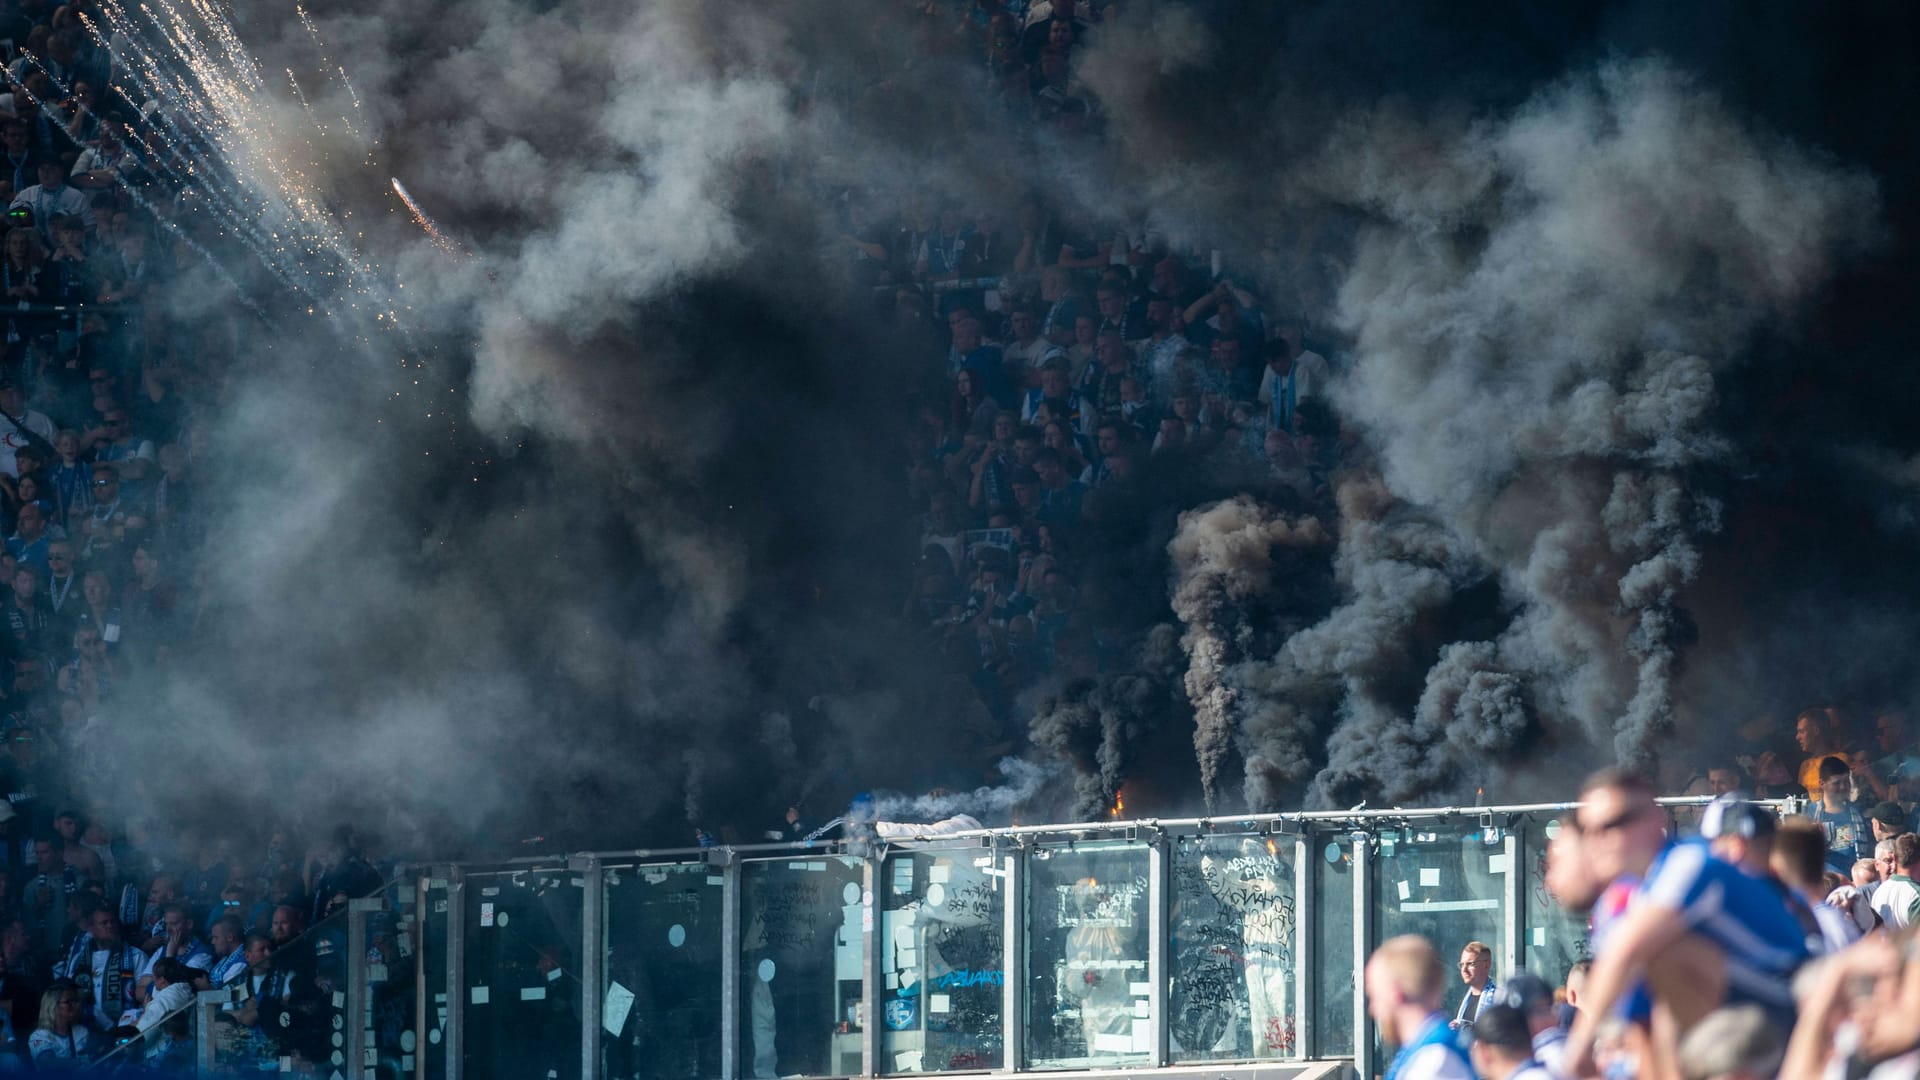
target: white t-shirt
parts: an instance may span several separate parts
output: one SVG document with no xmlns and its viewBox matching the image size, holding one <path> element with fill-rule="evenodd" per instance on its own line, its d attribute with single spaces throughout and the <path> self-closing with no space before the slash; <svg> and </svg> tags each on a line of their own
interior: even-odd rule
<svg viewBox="0 0 1920 1080">
<path fill-rule="evenodd" d="M 1920 887 L 1903 875 L 1897 875 L 1880 883 L 1872 893 L 1871 902 L 1873 908 L 1885 925 L 1895 928 L 1906 927 L 1911 920 L 1911 914 L 1916 904 L 1920 904 Z"/>
<path fill-rule="evenodd" d="M 5 419 L 0 419 L 0 471 L 11 477 L 18 478 L 17 451 L 28 444 L 30 440 Z M 51 442 L 55 436 L 56 430 L 52 422 L 45 414 L 29 409 L 24 417 L 12 417 L 19 427 L 24 428 Z"/>
<path fill-rule="evenodd" d="M 155 992 L 135 1022 L 135 1026 L 142 1032 L 146 1032 L 170 1015 L 189 1005 L 194 997 L 191 983 L 172 983 L 167 987 Z"/>
<path fill-rule="evenodd" d="M 1330 368 L 1326 358 L 1308 349 L 1297 356 L 1287 377 L 1294 380 L 1294 397 L 1295 403 L 1324 395 L 1330 375 Z M 1258 400 L 1264 404 L 1271 404 L 1276 387 L 1283 377 L 1277 376 L 1269 365 L 1263 372 L 1261 384 L 1257 394 Z"/>
<path fill-rule="evenodd" d="M 28 1042 L 31 1057 L 36 1061 L 47 1060 L 81 1060 L 86 1057 L 89 1043 L 89 1031 L 86 1027 L 75 1025 L 71 1030 L 70 1036 L 62 1037 L 48 1029 L 37 1029 L 30 1036 Z"/>
</svg>

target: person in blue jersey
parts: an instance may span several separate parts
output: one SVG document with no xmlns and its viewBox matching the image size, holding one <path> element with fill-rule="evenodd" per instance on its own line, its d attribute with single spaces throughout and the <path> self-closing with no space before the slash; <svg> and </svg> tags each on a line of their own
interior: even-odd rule
<svg viewBox="0 0 1920 1080">
<path fill-rule="evenodd" d="M 1441 1009 L 1446 971 L 1433 945 L 1417 935 L 1402 935 L 1385 941 L 1368 959 L 1362 976 L 1368 1012 L 1384 1039 L 1400 1047 L 1385 1073 L 1384 1080 L 1473 1080 L 1475 1073 L 1458 1036 Z"/>
<path fill-rule="evenodd" d="M 1713 855 L 1705 840 L 1668 843 L 1658 825 L 1661 813 L 1645 780 L 1620 770 L 1604 770 L 1585 784 L 1576 816 L 1586 851 L 1614 875 L 1635 874 L 1640 878 L 1625 911 L 1609 929 L 1595 956 L 1580 1014 L 1568 1036 L 1565 1058 L 1569 1075 L 1596 1076 L 1592 1050 L 1598 1025 L 1642 979 L 1652 996 L 1656 1057 L 1672 1062 L 1677 1037 L 1721 1004 L 1754 1003 L 1788 1018 L 1792 1012 L 1789 978 L 1808 955 L 1807 933 L 1788 908 L 1778 883 L 1749 873 Z"/>
</svg>

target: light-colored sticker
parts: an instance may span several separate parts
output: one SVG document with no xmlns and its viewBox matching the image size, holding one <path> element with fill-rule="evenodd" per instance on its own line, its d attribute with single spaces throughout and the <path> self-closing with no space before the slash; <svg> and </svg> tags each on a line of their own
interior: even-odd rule
<svg viewBox="0 0 1920 1080">
<path fill-rule="evenodd" d="M 794 861 L 787 864 L 788 870 L 805 871 L 809 869 L 809 863 L 802 861 Z"/>
<path fill-rule="evenodd" d="M 443 1037 L 440 1029 L 436 1027 L 429 1032 L 429 1040 L 432 1045 L 439 1045 Z"/>
<path fill-rule="evenodd" d="M 897 972 L 891 971 L 885 974 L 884 980 L 886 989 L 897 989 L 899 984 Z"/>
<path fill-rule="evenodd" d="M 610 1034 L 618 1036 L 625 1024 L 635 999 L 634 993 L 615 980 L 609 984 L 603 1004 L 603 1028 Z"/>
<path fill-rule="evenodd" d="M 332 996 L 332 1007 L 335 1009 L 344 1009 L 346 1002 L 346 996 L 344 992 L 340 991 L 335 991 Z"/>
<path fill-rule="evenodd" d="M 484 1005 L 490 1003 L 490 989 L 486 986 L 476 986 L 471 989 L 470 1000 L 473 1005 Z"/>
<path fill-rule="evenodd" d="M 520 992 L 520 1000 L 527 1001 L 545 1000 L 547 996 L 547 988 L 542 985 L 522 988 Z"/>
<path fill-rule="evenodd" d="M 491 897 L 496 896 L 500 893 L 500 888 L 496 886 L 489 886 L 481 889 L 480 895 L 484 897 Z"/>
<path fill-rule="evenodd" d="M 949 864 L 943 862 L 934 864 L 929 868 L 928 876 L 929 882 L 943 884 L 950 881 L 951 869 Z"/>
<path fill-rule="evenodd" d="M 415 1056 L 412 1054 L 403 1054 L 401 1060 L 401 1067 L 403 1072 L 412 1072 L 415 1068 Z"/>
<path fill-rule="evenodd" d="M 919 982 L 919 975 L 917 969 L 913 970 L 902 970 L 900 980 L 900 988 L 903 990 L 910 989 Z"/>
<path fill-rule="evenodd" d="M 376 983 L 388 981 L 388 970 L 386 964 L 376 963 L 369 963 L 367 967 L 367 979 L 369 983 Z"/>
<path fill-rule="evenodd" d="M 708 875 L 706 878 L 706 884 L 710 886 L 724 886 L 725 879 L 723 875 Z"/>
<path fill-rule="evenodd" d="M 344 1032 L 340 1031 L 334 1031 L 330 1037 L 330 1045 L 336 1048 L 344 1046 Z"/>
<path fill-rule="evenodd" d="M 926 892 L 926 903 L 932 907 L 941 907 L 944 903 L 946 892 L 945 886 L 938 884 L 930 884 Z"/>
<path fill-rule="evenodd" d="M 1132 1015 L 1137 1018 L 1148 1018 L 1151 1014 L 1151 1002 L 1144 999 L 1135 999 L 1133 1002 L 1133 1008 Z"/>
<path fill-rule="evenodd" d="M 1153 984 L 1149 982 L 1129 982 L 1129 992 L 1131 996 L 1150 998 L 1153 994 Z"/>
<path fill-rule="evenodd" d="M 448 995 L 445 993 L 436 993 L 435 998 L 435 1004 L 443 1005 L 447 1003 L 448 999 Z"/>
<path fill-rule="evenodd" d="M 844 903 L 849 905 L 860 902 L 861 890 L 859 883 L 850 881 L 843 885 L 842 895 Z"/>
<path fill-rule="evenodd" d="M 1113 1034 L 1102 1032 L 1094 1034 L 1094 1048 L 1095 1053 L 1116 1054 L 1126 1054 L 1133 1052 L 1133 1040 L 1130 1034 Z"/>
<path fill-rule="evenodd" d="M 549 982 L 559 981 L 563 973 L 563 968 L 556 967 L 546 972 L 546 977 Z"/>
<path fill-rule="evenodd" d="M 1498 875 L 1507 873 L 1508 867 L 1508 856 L 1503 852 L 1489 855 L 1488 860 L 1489 874 Z"/>
<path fill-rule="evenodd" d="M 410 1053 L 414 1052 L 417 1046 L 417 1040 L 415 1032 L 409 1029 L 402 1032 L 400 1036 L 400 1044 L 401 1050 L 405 1053 Z"/>
<path fill-rule="evenodd" d="M 1547 936 L 1545 927 L 1537 927 L 1532 929 L 1533 944 L 1538 947 L 1543 947 L 1547 943 L 1546 938 Z"/>
<path fill-rule="evenodd" d="M 509 914 L 503 911 L 498 914 L 496 921 L 497 925 L 501 927 L 507 926 L 509 921 Z"/>
<path fill-rule="evenodd" d="M 1411 892 L 1411 886 L 1409 882 L 1405 880 L 1401 880 L 1397 882 L 1397 891 L 1398 897 L 1401 901 L 1405 901 L 1410 898 Z"/>
<path fill-rule="evenodd" d="M 480 927 L 492 927 L 495 923 L 495 905 L 491 903 L 481 903 L 480 908 Z"/>
<path fill-rule="evenodd" d="M 668 929 L 667 938 L 670 947 L 679 948 L 685 944 L 687 934 L 684 926 L 680 924 L 674 924 Z"/>
<path fill-rule="evenodd" d="M 827 868 L 827 863 L 823 861 L 814 861 L 807 864 L 805 869 L 815 872 L 824 872 Z"/>
<path fill-rule="evenodd" d="M 1419 883 L 1422 888 L 1440 886 L 1440 873 L 1438 868 L 1430 867 L 1422 867 L 1419 872 Z"/>
<path fill-rule="evenodd" d="M 769 983 L 774 979 L 776 972 L 776 967 L 774 962 L 770 957 L 762 960 L 758 966 L 757 975 L 762 982 Z"/>
<path fill-rule="evenodd" d="M 378 1065 L 378 1047 L 370 1045 L 364 1048 L 363 1055 L 363 1066 L 369 1068 L 374 1067 Z"/>
<path fill-rule="evenodd" d="M 928 1010 L 930 1014 L 944 1014 L 950 1012 L 950 995 L 942 993 L 929 994 L 928 1001 Z"/>
<path fill-rule="evenodd" d="M 901 1051 L 895 1053 L 895 1072 L 916 1072 L 921 1071 L 924 1051 L 917 1050 Z"/>
</svg>

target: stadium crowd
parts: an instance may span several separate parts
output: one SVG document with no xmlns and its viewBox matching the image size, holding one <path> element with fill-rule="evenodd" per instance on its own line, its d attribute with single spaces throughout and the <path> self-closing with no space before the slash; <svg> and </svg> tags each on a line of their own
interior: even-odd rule
<svg viewBox="0 0 1920 1080">
<path fill-rule="evenodd" d="M 118 73 L 86 24 L 105 25 L 96 4 L 19 0 L 0 5 L 0 51 L 8 60 L 0 117 L 4 355 L 0 368 L 0 649 L 7 665 L 0 707 L 0 1064 L 78 1065 L 144 1034 L 122 1061 L 180 1062 L 193 989 L 242 986 L 250 1000 L 228 1014 L 262 1061 L 304 1052 L 321 985 L 308 948 L 273 959 L 308 927 L 385 880 L 375 838 L 344 831 L 309 837 L 270 825 L 185 834 L 143 814 L 144 791 L 132 790 L 103 805 L 98 753 L 127 711 L 118 697 L 143 674 L 165 668 L 206 629 L 193 567 L 207 525 L 199 481 L 209 450 L 203 409 L 219 398 L 237 338 L 219 304 L 178 320 L 149 292 L 203 268 L 183 194 L 183 163 L 171 153 L 150 104 Z"/>
</svg>

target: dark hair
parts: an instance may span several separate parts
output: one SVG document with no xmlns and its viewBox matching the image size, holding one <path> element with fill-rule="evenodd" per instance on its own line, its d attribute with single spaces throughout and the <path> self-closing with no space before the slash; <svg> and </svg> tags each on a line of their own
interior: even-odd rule
<svg viewBox="0 0 1920 1080">
<path fill-rule="evenodd" d="M 38 836 L 34 839 L 36 844 L 43 842 L 48 843 L 55 851 L 64 851 L 65 845 L 64 837 L 57 833 L 50 832 Z"/>
<path fill-rule="evenodd" d="M 1475 1043 L 1484 1044 L 1494 1049 L 1510 1053 L 1528 1054 L 1532 1048 L 1531 1034 L 1526 1015 L 1516 1006 L 1501 1004 L 1481 1008 L 1473 1020 L 1473 1039 Z"/>
<path fill-rule="evenodd" d="M 259 931 L 246 933 L 243 948 L 249 949 L 256 943 L 266 944 L 270 951 L 273 947 L 272 939 L 269 934 Z"/>
<path fill-rule="evenodd" d="M 1920 836 L 1913 833 L 1904 833 L 1894 839 L 1893 854 L 1896 866 L 1904 870 L 1920 862 Z"/>
<path fill-rule="evenodd" d="M 239 916 L 229 914 L 221 917 L 212 923 L 212 929 L 226 928 L 238 939 L 243 939 L 247 937 L 244 925 Z"/>
<path fill-rule="evenodd" d="M 192 981 L 192 970 L 186 964 L 173 957 L 163 957 L 154 963 L 154 973 L 157 978 L 165 979 L 169 983 L 182 983 Z"/>
<path fill-rule="evenodd" d="M 1775 872 L 1791 886 L 1804 889 L 1820 886 L 1826 867 L 1827 842 L 1824 830 L 1818 824 L 1802 819 L 1784 822 L 1774 836 L 1771 857 Z"/>
<path fill-rule="evenodd" d="M 1838 755 L 1828 755 L 1821 758 L 1818 765 L 1818 777 L 1823 782 L 1833 778 L 1847 775 L 1851 770 L 1846 760 Z"/>
</svg>

